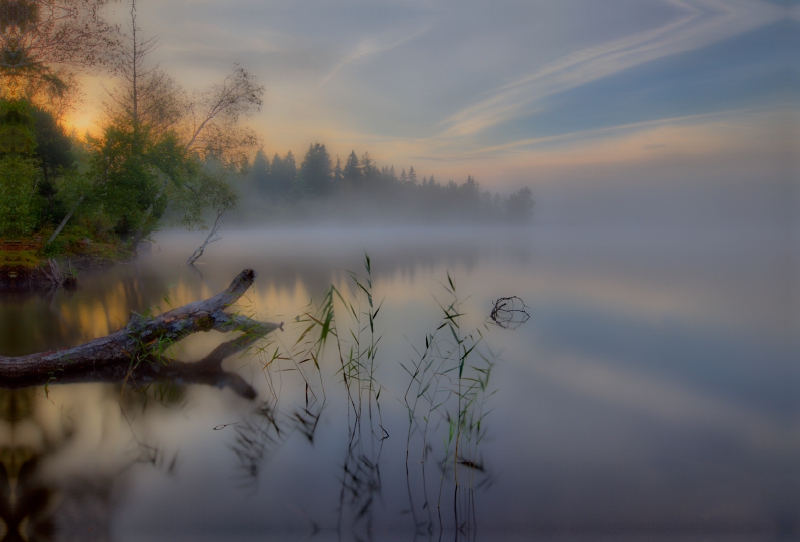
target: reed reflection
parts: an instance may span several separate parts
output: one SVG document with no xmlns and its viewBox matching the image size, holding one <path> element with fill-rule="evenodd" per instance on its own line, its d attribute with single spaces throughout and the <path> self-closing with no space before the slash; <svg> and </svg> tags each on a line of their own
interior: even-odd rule
<svg viewBox="0 0 800 542">
<path fill-rule="evenodd" d="M 371 259 L 366 256 L 362 273 L 350 273 L 327 289 L 320 303 L 304 306 L 283 333 L 265 335 L 246 334 L 214 347 L 209 354 L 178 361 L 169 352 L 132 364 L 107 365 L 100 369 L 88 368 L 35 382 L 44 395 L 67 384 L 106 383 L 107 399 L 120 413 L 120 424 L 130 435 L 125 465 L 119 464 L 115 472 L 125 472 L 134 464 L 146 464 L 167 476 L 173 474 L 181 463 L 176 440 L 146 438 L 148 423 L 166 410 L 174 414 L 186 407 L 190 388 L 198 385 L 229 389 L 245 401 L 256 401 L 215 428 L 230 450 L 238 466 L 231 473 L 244 493 L 257 490 L 269 460 L 293 437 L 318 447 L 320 421 L 332 399 L 347 407 L 338 414 L 333 427 L 347 437 L 337 443 L 323 442 L 323 451 L 343 454 L 338 471 L 330 471 L 330 481 L 319 480 L 322 488 L 338 481 L 336 496 L 331 496 L 330 507 L 314 508 L 305 513 L 313 531 L 325 528 L 359 540 L 372 540 L 386 514 L 398 512 L 385 506 L 383 469 L 392 423 L 384 423 L 382 408 L 387 395 L 378 370 L 381 364 L 397 362 L 382 351 L 383 303 L 375 289 L 378 273 L 373 273 Z M 489 380 L 496 358 L 482 344 L 489 320 L 478 329 L 466 329 L 454 282 L 449 279 L 440 327 L 428 336 L 422 361 L 428 365 L 435 356 L 437 365 L 414 375 L 415 368 L 407 367 L 410 386 L 416 386 L 419 402 L 409 416 L 408 456 L 419 453 L 419 472 L 414 461 L 407 461 L 407 489 L 418 535 L 439 537 L 454 530 L 458 539 L 473 540 L 478 530 L 474 492 L 489 485 L 494 478 L 479 445 L 486 431 L 486 401 L 491 395 Z M 108 300 L 103 314 L 110 321 L 113 305 L 157 300 L 159 287 L 172 293 L 159 304 L 169 306 L 197 298 L 213 288 L 220 270 L 188 271 L 172 284 L 133 268 Z M 263 386 L 223 368 L 223 360 L 241 356 Z M 260 289 L 240 311 L 261 321 L 254 308 L 268 305 L 275 289 Z M 389 502 L 397 493 L 397 480 L 393 480 Z"/>
<path fill-rule="evenodd" d="M 380 402 L 382 387 L 376 377 L 378 346 L 381 336 L 376 330 L 376 321 L 384 302 L 373 298 L 372 267 L 370 257 L 365 255 L 364 265 L 365 275 L 349 272 L 348 291 L 343 295 L 332 287 L 328 298 L 333 311 L 334 294 L 343 305 L 345 318 L 332 320 L 343 384 L 347 393 L 348 409 L 348 444 L 342 468 L 339 504 L 338 530 L 348 529 L 359 540 L 373 538 L 375 504 L 381 497 L 382 485 L 380 465 L 384 441 L 390 437 L 383 425 Z"/>
<path fill-rule="evenodd" d="M 464 314 L 454 280 L 448 274 L 444 302 L 440 301 L 441 322 L 425 336 L 425 346 L 404 368 L 410 377 L 404 400 L 408 415 L 408 428 L 406 436 L 406 477 L 410 512 L 416 526 L 416 534 L 442 537 L 445 529 L 454 529 L 458 540 L 476 540 L 478 525 L 475 503 L 475 492 L 491 485 L 495 477 L 482 455 L 480 445 L 487 432 L 488 399 L 494 394 L 490 387 L 490 377 L 498 357 L 483 343 L 491 324 L 502 328 L 515 329 L 527 320 L 524 303 L 517 298 L 518 306 L 510 313 L 508 301 L 498 300 L 489 319 L 475 329 L 469 329 L 462 325 Z M 447 510 L 452 510 L 452 522 L 448 517 Z"/>
<path fill-rule="evenodd" d="M 263 464 L 295 433 L 299 432 L 310 444 L 314 444 L 316 431 L 326 403 L 326 395 L 319 363 L 327 338 L 316 331 L 321 311 L 309 303 L 294 320 L 287 325 L 285 334 L 265 336 L 246 351 L 248 356 L 258 363 L 267 386 L 267 397 L 241 421 L 234 423 L 235 438 L 231 447 L 237 458 L 239 470 L 244 487 L 253 487 L 257 485 Z"/>
</svg>

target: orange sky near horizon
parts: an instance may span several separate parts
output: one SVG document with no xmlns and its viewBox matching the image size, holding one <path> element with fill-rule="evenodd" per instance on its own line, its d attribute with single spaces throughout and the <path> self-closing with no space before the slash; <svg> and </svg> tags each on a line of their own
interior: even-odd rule
<svg viewBox="0 0 800 542">
<path fill-rule="evenodd" d="M 457 7 L 436 2 L 426 8 L 376 6 L 370 17 L 347 6 L 309 10 L 287 0 L 265 3 L 237 0 L 229 8 L 215 2 L 183 3 L 138 2 L 136 11 L 145 36 L 157 36 L 160 44 L 151 59 L 190 92 L 220 81 L 238 61 L 265 86 L 264 109 L 247 123 L 261 134 L 268 157 L 292 150 L 299 165 L 310 143 L 323 142 L 334 160 L 368 151 L 379 166 L 393 165 L 397 173 L 412 166 L 420 179 L 434 174 L 438 182 L 462 182 L 472 174 L 485 189 L 507 192 L 523 185 L 558 183 L 567 178 L 595 184 L 619 176 L 647 183 L 647 172 L 657 167 L 662 180 L 673 167 L 675 175 L 699 180 L 727 175 L 754 180 L 797 147 L 788 101 L 777 81 L 783 52 L 775 42 L 777 24 L 800 20 L 800 8 L 787 8 L 766 0 L 729 0 L 722 9 L 715 0 L 643 0 L 634 11 L 624 0 L 613 0 L 600 8 L 593 2 L 577 0 L 579 11 L 533 0 L 526 7 L 512 2 L 488 11 L 482 2 L 467 2 Z M 66 119 L 67 129 L 98 134 L 103 86 L 114 82 L 98 75 L 82 77 L 84 101 Z M 115 8 L 114 19 L 125 27 L 127 9 Z"/>
</svg>

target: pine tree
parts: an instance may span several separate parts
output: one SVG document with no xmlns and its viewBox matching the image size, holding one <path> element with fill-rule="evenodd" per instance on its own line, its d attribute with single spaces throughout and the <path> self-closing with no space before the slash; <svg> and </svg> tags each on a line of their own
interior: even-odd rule
<svg viewBox="0 0 800 542">
<path fill-rule="evenodd" d="M 516 222 L 523 222 L 531 219 L 534 203 L 531 190 L 527 187 L 523 187 L 518 191 L 510 195 L 506 201 L 505 208 L 507 218 Z"/>
<path fill-rule="evenodd" d="M 276 154 L 273 159 L 270 177 L 270 182 L 271 190 L 276 197 L 282 199 L 288 198 L 291 190 L 297 179 L 297 170 L 295 160 L 292 151 L 288 151 L 283 159 Z"/>
<path fill-rule="evenodd" d="M 417 175 L 412 165 L 411 167 L 408 174 L 408 182 L 412 185 L 416 185 L 417 183 Z"/>
<path fill-rule="evenodd" d="M 343 170 L 342 171 L 341 161 L 338 154 L 336 158 L 336 163 L 333 172 L 333 181 L 334 185 L 337 189 L 341 188 L 344 177 Z"/>
<path fill-rule="evenodd" d="M 354 149 L 348 157 L 343 172 L 345 180 L 350 182 L 354 187 L 358 184 L 362 176 L 362 172 L 357 155 L 356 155 Z"/>
<path fill-rule="evenodd" d="M 365 152 L 362 156 L 361 165 L 362 179 L 366 184 L 371 185 L 377 181 L 379 173 L 378 169 L 368 152 Z"/>
<path fill-rule="evenodd" d="M 269 160 L 264 152 L 263 148 L 257 151 L 254 160 L 247 177 L 247 181 L 252 187 L 256 193 L 267 195 L 269 194 L 270 168 Z"/>
<path fill-rule="evenodd" d="M 300 168 L 299 177 L 299 184 L 303 192 L 313 195 L 321 196 L 330 193 L 332 181 L 332 165 L 330 157 L 324 144 L 317 143 L 310 145 L 307 153 Z"/>
<path fill-rule="evenodd" d="M 479 186 L 475 179 L 470 175 L 467 180 L 460 188 L 465 201 L 471 201 L 476 200 L 479 192 Z"/>
</svg>

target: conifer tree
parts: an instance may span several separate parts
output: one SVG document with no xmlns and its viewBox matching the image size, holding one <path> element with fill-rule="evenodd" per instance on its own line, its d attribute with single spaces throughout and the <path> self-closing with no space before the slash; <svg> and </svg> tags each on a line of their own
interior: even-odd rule
<svg viewBox="0 0 800 542">
<path fill-rule="evenodd" d="M 374 184 L 377 180 L 379 174 L 379 170 L 370 156 L 369 152 L 365 152 L 362 156 L 361 162 L 362 180 L 368 185 Z"/>
<path fill-rule="evenodd" d="M 332 183 L 332 165 L 330 157 L 324 144 L 316 143 L 309 146 L 309 150 L 305 156 L 300 168 L 299 177 L 299 189 L 312 195 L 319 196 L 327 195 L 330 192 Z"/>
<path fill-rule="evenodd" d="M 284 200 L 287 199 L 297 179 L 297 170 L 294 156 L 292 151 L 288 151 L 282 159 L 276 154 L 273 160 L 272 165 L 270 179 L 271 189 L 276 198 Z"/>
<path fill-rule="evenodd" d="M 354 187 L 358 184 L 362 176 L 362 170 L 357 155 L 353 149 L 348 157 L 343 171 L 344 179 L 350 182 Z"/>
<path fill-rule="evenodd" d="M 262 147 L 256 154 L 248 175 L 247 180 L 252 186 L 255 192 L 264 195 L 269 195 L 270 165 L 269 161 Z"/>
<path fill-rule="evenodd" d="M 337 154 L 336 163 L 333 170 L 333 184 L 337 189 L 341 188 L 344 177 L 344 174 L 342 169 L 341 160 Z"/>
</svg>

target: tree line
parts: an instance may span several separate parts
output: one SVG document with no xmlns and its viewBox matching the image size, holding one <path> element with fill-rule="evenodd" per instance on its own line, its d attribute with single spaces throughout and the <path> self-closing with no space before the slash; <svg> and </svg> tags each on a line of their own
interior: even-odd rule
<svg viewBox="0 0 800 542">
<path fill-rule="evenodd" d="M 534 204 L 531 191 L 527 186 L 505 196 L 482 189 L 481 184 L 470 175 L 461 185 L 452 180 L 443 184 L 438 182 L 433 175 L 419 178 L 413 166 L 398 172 L 394 166 L 379 166 L 367 151 L 359 157 L 353 149 L 343 164 L 338 156 L 333 160 L 323 143 L 310 144 L 299 166 L 292 150 L 281 156 L 276 153 L 270 160 L 262 148 L 250 164 L 245 179 L 245 189 L 249 198 L 255 197 L 261 205 L 269 205 L 277 207 L 316 201 L 335 201 L 340 204 L 349 201 L 367 202 L 382 209 L 392 208 L 399 214 L 415 218 L 420 217 L 448 219 L 460 218 L 472 220 L 525 222 L 531 218 Z"/>
<path fill-rule="evenodd" d="M 158 40 L 146 37 L 137 22 L 136 0 L 132 0 L 126 29 L 105 23 L 100 13 L 109 0 L 48 0 L 47 5 L 31 0 L 3 0 L 0 12 L 0 239 L 43 238 L 45 253 L 59 253 L 78 243 L 126 244 L 132 251 L 167 216 L 182 227 L 210 229 L 207 240 L 193 257 L 198 257 L 245 193 L 248 207 L 261 206 L 284 218 L 309 205 L 342 207 L 348 216 L 358 214 L 350 204 L 358 204 L 360 211 L 378 209 L 377 217 L 399 216 L 418 218 L 525 221 L 531 216 L 533 201 L 528 187 L 503 197 L 483 189 L 471 175 L 464 183 L 440 183 L 432 176 L 419 179 L 413 166 L 398 173 L 394 166 L 379 166 L 366 151 L 360 157 L 353 150 L 344 162 L 332 158 L 323 143 L 312 143 L 298 165 L 292 152 L 269 159 L 260 146 L 260 136 L 240 122 L 260 110 L 264 89 L 248 70 L 236 64 L 225 78 L 202 89 L 186 90 L 152 59 Z M 64 119 L 75 107 L 79 92 L 78 75 L 84 71 L 108 75 L 98 133 L 81 138 L 64 130 Z"/>
</svg>

